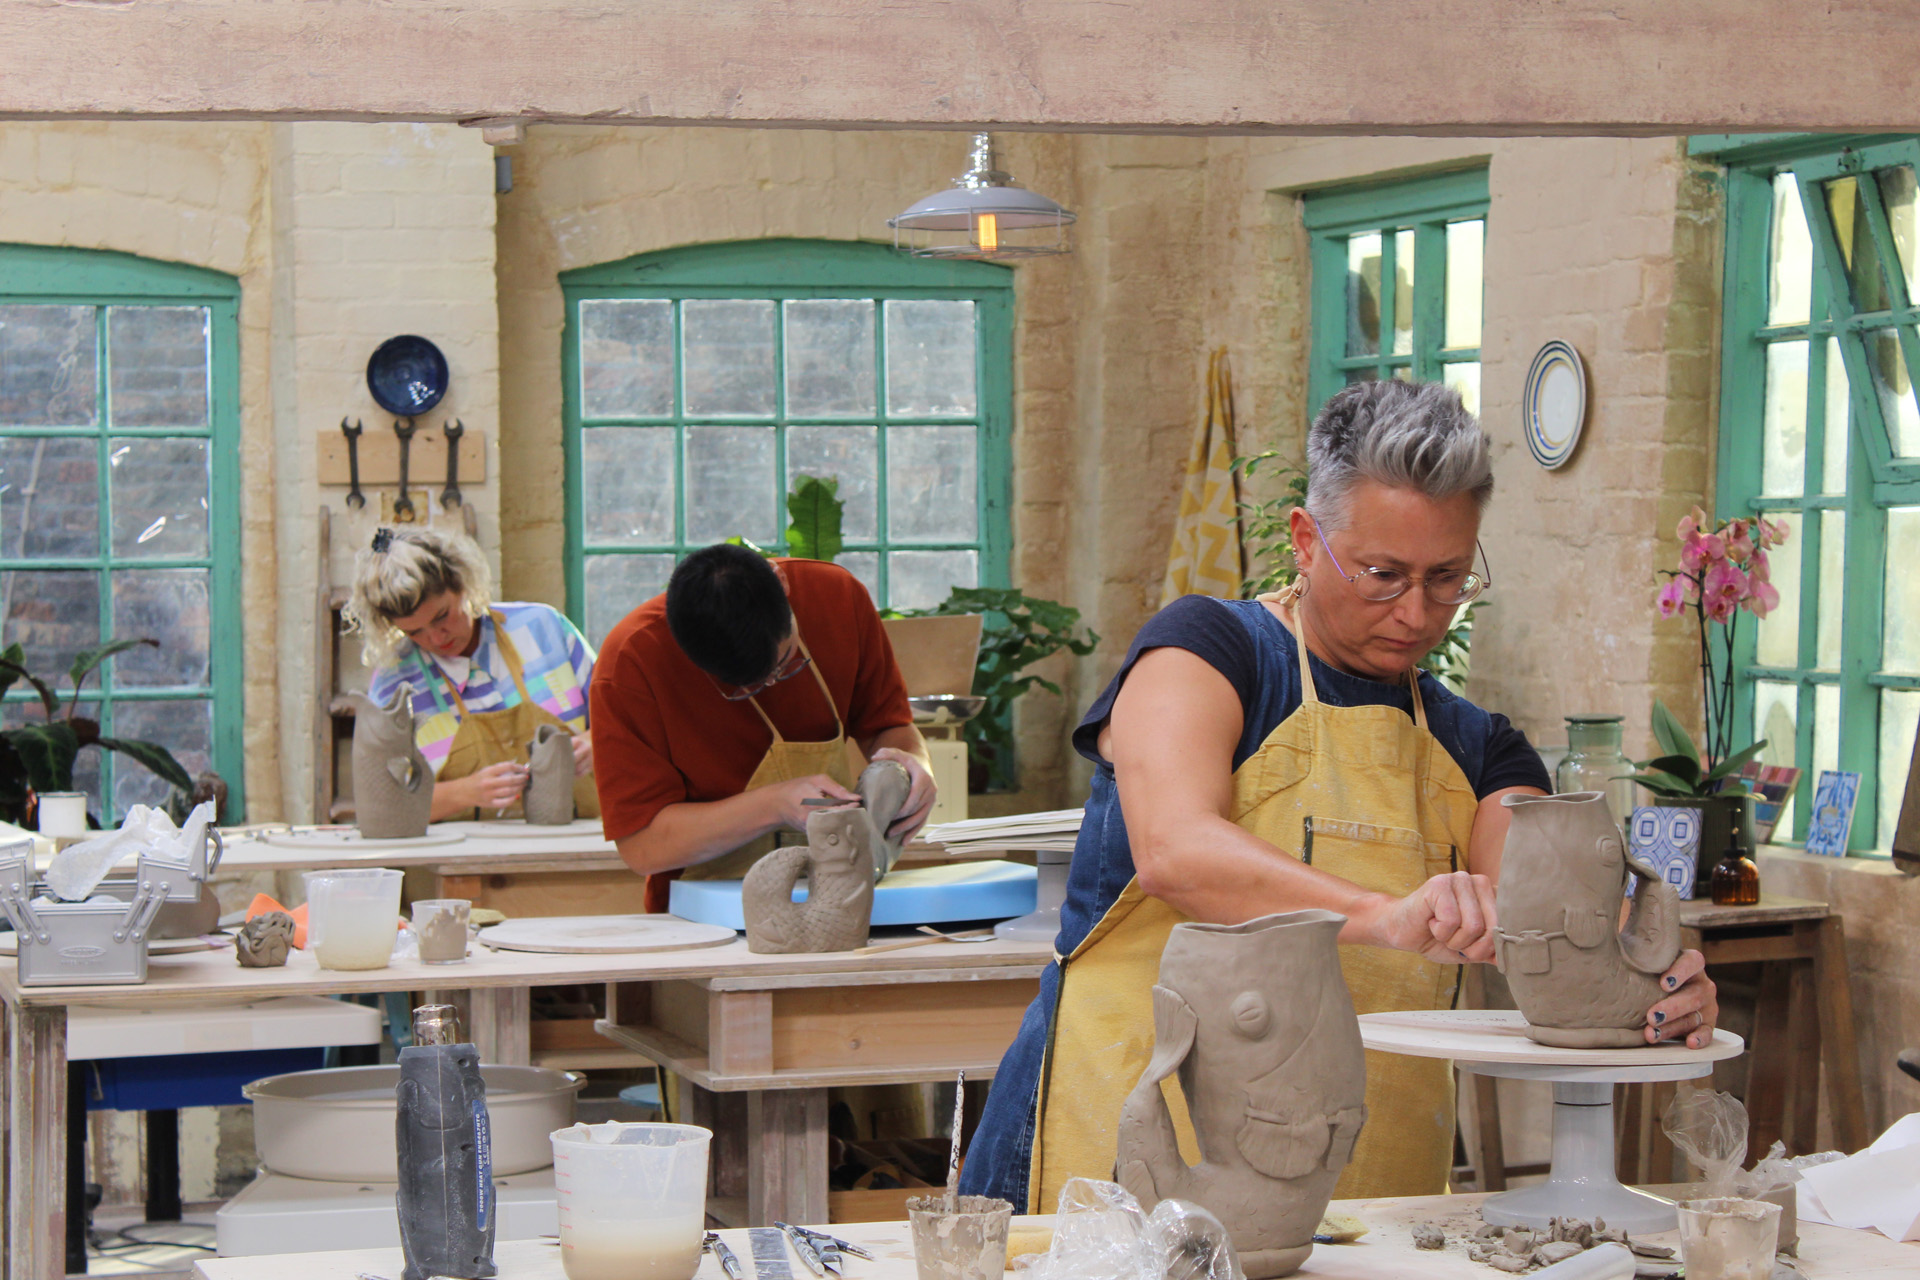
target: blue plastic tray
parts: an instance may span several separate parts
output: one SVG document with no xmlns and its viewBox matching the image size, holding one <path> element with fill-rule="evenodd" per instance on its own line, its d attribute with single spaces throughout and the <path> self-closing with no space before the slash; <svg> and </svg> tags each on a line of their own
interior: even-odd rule
<svg viewBox="0 0 1920 1280">
<path fill-rule="evenodd" d="M 872 924 L 877 927 L 1007 919 L 1032 913 L 1037 905 L 1036 868 L 1002 860 L 900 869 L 889 874 L 876 886 Z M 741 930 L 745 928 L 741 907 L 741 880 L 679 880 L 672 882 L 669 905 L 670 913 L 685 919 Z M 794 890 L 794 901 L 805 901 L 807 892 L 804 882 Z"/>
</svg>

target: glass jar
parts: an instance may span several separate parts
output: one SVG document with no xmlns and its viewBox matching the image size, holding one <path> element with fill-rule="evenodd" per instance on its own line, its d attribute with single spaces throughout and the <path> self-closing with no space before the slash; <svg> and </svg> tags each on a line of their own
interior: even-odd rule
<svg viewBox="0 0 1920 1280">
<path fill-rule="evenodd" d="M 1628 826 L 1636 800 L 1636 785 L 1631 778 L 1636 766 L 1622 753 L 1623 717 L 1619 715 L 1591 714 L 1573 714 L 1566 717 L 1568 749 L 1556 772 L 1556 792 L 1600 791 L 1605 795 L 1612 817 L 1623 830 Z"/>
<path fill-rule="evenodd" d="M 1756 865 L 1746 853 L 1737 825 L 1730 834 L 1728 844 L 1720 860 L 1713 869 L 1711 880 L 1711 899 L 1717 905 L 1756 905 L 1760 900 L 1760 879 Z"/>
</svg>

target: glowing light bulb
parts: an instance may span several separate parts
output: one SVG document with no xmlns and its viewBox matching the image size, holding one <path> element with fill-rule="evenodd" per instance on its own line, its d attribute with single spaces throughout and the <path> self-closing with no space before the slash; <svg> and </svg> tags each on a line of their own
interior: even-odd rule
<svg viewBox="0 0 1920 1280">
<path fill-rule="evenodd" d="M 984 252 L 992 252 L 998 249 L 997 215 L 990 213 L 980 213 L 976 219 L 976 244 Z"/>
</svg>

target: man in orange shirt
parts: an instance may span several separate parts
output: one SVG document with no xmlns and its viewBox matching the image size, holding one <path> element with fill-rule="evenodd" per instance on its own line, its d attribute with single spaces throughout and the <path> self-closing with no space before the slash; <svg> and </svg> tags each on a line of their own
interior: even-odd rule
<svg viewBox="0 0 1920 1280">
<path fill-rule="evenodd" d="M 589 699 L 604 830 L 630 868 L 649 877 L 647 909 L 665 910 L 667 881 L 682 872 L 692 878 L 738 878 L 783 829 L 804 830 L 810 799 L 858 800 L 851 788 L 864 760 L 892 759 L 904 765 L 913 779 L 909 797 L 890 835 L 917 830 L 936 798 L 927 752 L 911 716 L 902 677 L 877 612 L 862 583 L 831 563 L 799 559 L 768 560 L 747 548 L 721 543 L 692 554 L 676 569 L 664 594 L 639 606 L 614 628 L 601 648 Z"/>
</svg>

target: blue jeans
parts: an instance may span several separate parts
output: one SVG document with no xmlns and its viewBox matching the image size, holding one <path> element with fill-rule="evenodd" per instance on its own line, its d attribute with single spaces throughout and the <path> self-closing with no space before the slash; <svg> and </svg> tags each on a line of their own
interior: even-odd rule
<svg viewBox="0 0 1920 1280">
<path fill-rule="evenodd" d="M 1040 1080 L 1060 975 L 1057 962 L 1042 971 L 1039 994 L 1026 1011 L 1019 1031 L 997 1070 L 980 1122 L 969 1147 L 960 1185 L 961 1192 L 1009 1200 L 1017 1214 L 1027 1212 L 1032 1148 L 1036 1138 Z"/>
</svg>

